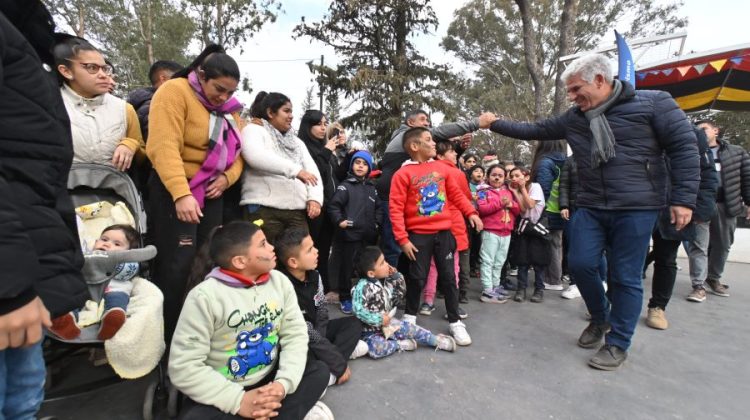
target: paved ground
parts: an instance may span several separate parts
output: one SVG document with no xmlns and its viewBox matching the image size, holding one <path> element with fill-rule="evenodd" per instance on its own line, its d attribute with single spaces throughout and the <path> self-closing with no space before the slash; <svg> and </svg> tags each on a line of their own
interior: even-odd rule
<svg viewBox="0 0 750 420">
<path fill-rule="evenodd" d="M 477 302 L 478 281 L 474 281 L 473 301 L 464 307 L 470 314 L 467 324 L 475 343 L 452 354 L 421 348 L 415 352 L 396 354 L 379 362 L 365 359 L 352 362 L 353 376 L 349 383 L 329 390 L 324 400 L 339 419 L 490 419 L 746 419 L 750 392 L 750 365 L 747 361 L 750 332 L 747 316 L 750 297 L 749 264 L 728 263 L 725 282 L 731 285 L 731 298 L 711 296 L 701 305 L 684 300 L 690 289 L 686 260 L 681 259 L 675 296 L 666 313 L 672 325 L 665 331 L 655 331 L 639 323 L 628 361 L 619 372 L 601 372 L 587 368 L 586 361 L 595 351 L 578 348 L 574 342 L 585 325 L 583 301 L 561 299 L 558 292 L 547 292 L 544 304 L 510 302 L 503 305 L 490 305 Z M 95 394 L 46 403 L 41 414 L 56 415 L 60 419 L 139 419 L 146 379 L 102 389 Z M 418 322 L 436 332 L 446 332 L 447 324 L 442 307 L 430 317 L 420 317 Z M 167 418 L 162 411 L 157 418 Z"/>
</svg>

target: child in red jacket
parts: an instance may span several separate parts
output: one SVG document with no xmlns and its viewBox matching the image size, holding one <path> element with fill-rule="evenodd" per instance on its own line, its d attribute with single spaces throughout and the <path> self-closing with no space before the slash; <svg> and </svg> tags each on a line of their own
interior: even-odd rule
<svg viewBox="0 0 750 420">
<path fill-rule="evenodd" d="M 478 230 L 482 230 L 482 222 L 470 201 L 463 193 L 456 175 L 450 171 L 445 171 L 445 165 L 431 161 L 436 152 L 435 144 L 429 131 L 422 127 L 414 127 L 404 133 L 403 148 L 411 157 L 394 175 L 391 184 L 389 210 L 395 239 L 410 262 L 409 264 L 405 314 L 402 320 L 415 323 L 422 290 L 429 268 L 430 261 L 434 254 L 439 275 L 438 280 L 445 295 L 445 304 L 451 332 L 458 345 L 471 345 L 471 339 L 458 314 L 458 292 L 455 285 L 454 256 L 456 242 L 451 232 L 452 216 L 445 204 L 451 203 L 466 217 L 470 220 L 470 224 Z"/>
</svg>

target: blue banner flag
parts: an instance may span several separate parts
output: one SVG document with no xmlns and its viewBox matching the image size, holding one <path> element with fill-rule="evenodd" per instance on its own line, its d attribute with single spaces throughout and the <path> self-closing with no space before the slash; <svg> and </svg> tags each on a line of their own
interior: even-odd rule
<svg viewBox="0 0 750 420">
<path fill-rule="evenodd" d="M 615 32 L 618 55 L 618 79 L 622 81 L 626 81 L 635 87 L 636 83 L 635 71 L 635 67 L 630 49 L 624 38 L 616 31 Z"/>
</svg>

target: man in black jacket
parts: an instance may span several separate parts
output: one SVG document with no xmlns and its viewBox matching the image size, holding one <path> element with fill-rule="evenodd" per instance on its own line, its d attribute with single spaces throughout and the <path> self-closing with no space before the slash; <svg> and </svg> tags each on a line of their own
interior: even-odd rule
<svg viewBox="0 0 750 420">
<path fill-rule="evenodd" d="M 705 282 L 709 287 L 709 291 L 718 296 L 729 297 L 728 287 L 720 282 L 733 240 L 738 217 L 750 218 L 750 193 L 750 157 L 744 148 L 719 140 L 720 130 L 713 121 L 706 120 L 698 122 L 698 127 L 705 131 L 718 174 L 719 189 L 716 195 L 716 211 L 709 221 L 698 225 L 695 241 L 688 247 L 690 273 L 693 289 L 687 299 L 694 302 L 703 302 L 706 298 Z"/>
<path fill-rule="evenodd" d="M 0 1 L 0 198 L 0 319 L 0 388 L 4 394 L 0 398 L 4 418 L 32 418 L 42 402 L 45 368 L 41 350 L 42 328 L 50 326 L 50 314 L 55 317 L 82 306 L 88 295 L 80 270 L 83 261 L 76 232 L 72 203 L 67 193 L 67 178 L 73 155 L 69 122 L 52 69 L 53 24 L 50 15 L 38 0 Z"/>
<path fill-rule="evenodd" d="M 579 347 L 596 348 L 604 337 L 605 343 L 589 363 L 593 368 L 615 371 L 624 362 L 642 308 L 643 290 L 641 275 L 651 233 L 660 209 L 669 205 L 670 222 L 680 231 L 690 221 L 698 190 L 699 176 L 699 158 L 695 135 L 691 124 L 668 93 L 653 91 L 635 91 L 632 85 L 612 78 L 613 73 L 608 59 L 600 55 L 589 55 L 577 59 L 570 63 L 563 75 L 568 97 L 575 105 L 561 115 L 533 123 L 517 123 L 501 120 L 492 123 L 491 130 L 513 138 L 547 140 L 567 139 L 577 163 L 580 188 L 576 198 L 577 211 L 571 222 L 571 233 L 568 265 L 593 319 L 578 339 Z M 607 299 L 598 271 L 601 254 L 606 249 L 609 263 L 611 302 Z M 665 153 L 671 163 L 668 170 L 664 157 Z M 671 189 L 667 201 L 667 181 Z"/>
</svg>

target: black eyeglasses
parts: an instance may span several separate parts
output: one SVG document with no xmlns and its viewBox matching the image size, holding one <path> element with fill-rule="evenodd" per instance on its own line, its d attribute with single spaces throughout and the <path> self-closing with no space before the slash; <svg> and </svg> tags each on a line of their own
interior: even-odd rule
<svg viewBox="0 0 750 420">
<path fill-rule="evenodd" d="M 103 65 L 99 65 L 95 63 L 87 63 L 75 61 L 70 59 L 69 61 L 80 64 L 89 74 L 94 75 L 98 73 L 99 71 L 103 71 L 105 75 L 112 75 L 114 71 L 113 67 L 108 64 Z"/>
</svg>

